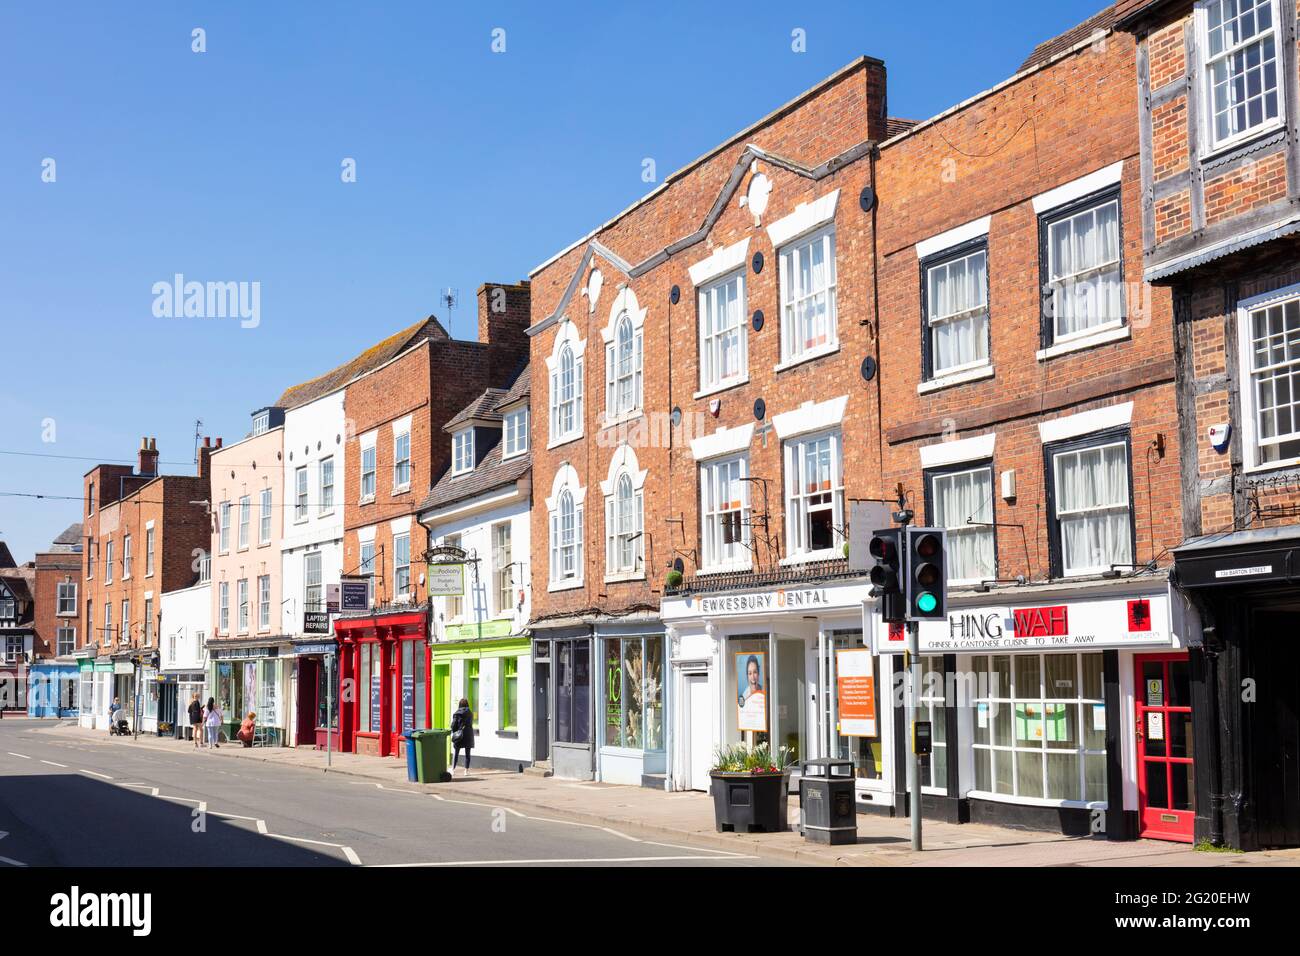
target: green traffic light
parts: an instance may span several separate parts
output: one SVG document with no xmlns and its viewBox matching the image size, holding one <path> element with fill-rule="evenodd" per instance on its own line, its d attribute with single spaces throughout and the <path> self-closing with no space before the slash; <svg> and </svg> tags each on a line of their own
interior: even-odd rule
<svg viewBox="0 0 1300 956">
<path fill-rule="evenodd" d="M 923 613 L 931 613 L 935 611 L 938 605 L 938 601 L 935 595 L 929 592 L 921 592 L 917 597 L 916 602 L 918 609 Z"/>
</svg>

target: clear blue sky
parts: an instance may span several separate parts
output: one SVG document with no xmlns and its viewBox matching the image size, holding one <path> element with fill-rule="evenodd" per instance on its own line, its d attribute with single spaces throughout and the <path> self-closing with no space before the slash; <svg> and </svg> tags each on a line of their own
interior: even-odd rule
<svg viewBox="0 0 1300 956">
<path fill-rule="evenodd" d="M 23 2 L 0 0 L 0 451 L 106 459 L 132 458 L 141 435 L 155 435 L 167 470 L 190 473 L 195 418 L 208 434 L 234 440 L 247 432 L 250 411 L 429 312 L 447 318 L 436 297 L 442 286 L 458 287 L 463 301 L 451 318 L 454 336 L 474 336 L 474 291 L 482 281 L 513 281 L 642 195 L 641 160 L 653 157 L 661 178 L 865 52 L 887 61 L 891 115 L 928 117 L 1009 76 L 1036 43 L 1077 24 L 1104 6 L 1104 0 L 931 0 L 926 5 L 864 0 L 810 4 L 599 3 L 267 2 Z M 231 319 L 155 318 L 151 286 L 180 272 L 190 279 L 261 283 L 261 325 L 247 330 Z M 0 498 L 0 536 L 22 562 L 80 516 L 78 502 Z M 77 495 L 90 461 L 0 454 L 0 491 Z M 342 184 L 340 163 L 356 160 L 357 183 Z M 791 52 L 791 30 L 806 30 L 807 52 Z M 207 52 L 192 53 L 191 30 L 205 29 Z M 491 52 L 492 30 L 505 29 L 506 52 Z M 55 160 L 55 183 L 41 182 L 46 158 Z"/>
</svg>

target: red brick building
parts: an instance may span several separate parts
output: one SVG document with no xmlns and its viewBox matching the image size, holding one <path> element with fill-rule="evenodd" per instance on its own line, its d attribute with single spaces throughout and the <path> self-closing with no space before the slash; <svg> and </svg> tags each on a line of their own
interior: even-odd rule
<svg viewBox="0 0 1300 956">
<path fill-rule="evenodd" d="M 1195 815 L 1194 837 L 1241 848 L 1300 844 L 1300 654 L 1292 637 L 1300 624 L 1300 523 L 1300 217 L 1300 67 L 1295 0 L 1120 0 L 1120 27 L 1136 38 L 1144 215 L 1142 241 L 1146 279 L 1172 293 L 1182 456 L 1182 545 L 1175 549 L 1175 577 L 1197 621 L 1191 663 L 1191 720 L 1196 757 L 1195 785 L 1183 808 Z M 1147 679 L 1185 686 L 1189 677 L 1152 667 Z M 1148 781 L 1152 790 L 1167 786 L 1158 758 Z M 1184 776 L 1187 755 L 1167 769 L 1171 780 Z M 1158 720 L 1168 719 L 1156 701 L 1148 710 Z"/>
<path fill-rule="evenodd" d="M 86 473 L 83 479 L 85 549 L 79 612 L 80 634 L 77 654 L 81 671 L 81 723 L 106 730 L 111 702 L 116 696 L 128 713 L 132 728 L 155 730 L 157 721 L 159 628 L 162 592 L 188 587 L 198 581 L 206 562 L 210 537 L 210 456 L 214 447 L 207 438 L 198 450 L 197 475 L 160 475 L 156 440 L 143 438 L 136 467 L 102 463 Z"/>
<path fill-rule="evenodd" d="M 286 393 L 279 404 L 303 402 L 303 392 L 328 391 L 346 382 L 344 401 L 347 432 L 344 444 L 344 575 L 371 577 L 372 608 L 363 612 L 345 612 L 334 627 L 340 643 L 340 742 L 345 751 L 400 755 L 415 708 L 399 706 L 404 696 L 422 695 L 429 711 L 428 648 L 429 605 L 423 556 L 429 542 L 417 516 L 420 504 L 450 463 L 450 437 L 441 427 L 486 388 L 507 386 L 528 361 L 526 330 L 529 317 L 529 284 L 483 286 L 478 291 L 479 340 L 453 340 L 434 316 L 386 340 L 337 371 Z"/>
</svg>

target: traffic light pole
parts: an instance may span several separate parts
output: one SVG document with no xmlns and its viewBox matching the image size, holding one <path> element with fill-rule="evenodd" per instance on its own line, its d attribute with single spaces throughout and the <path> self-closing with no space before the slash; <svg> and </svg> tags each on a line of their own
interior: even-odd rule
<svg viewBox="0 0 1300 956">
<path fill-rule="evenodd" d="M 918 714 L 918 700 L 921 677 L 921 662 L 919 652 L 919 622 L 912 621 L 907 623 L 908 690 L 906 698 L 906 716 L 909 733 L 909 759 L 907 763 L 907 779 L 909 799 L 909 814 L 911 847 L 914 852 L 920 852 L 922 848 L 921 795 L 921 773 L 920 756 L 917 752 L 915 731 Z"/>
</svg>

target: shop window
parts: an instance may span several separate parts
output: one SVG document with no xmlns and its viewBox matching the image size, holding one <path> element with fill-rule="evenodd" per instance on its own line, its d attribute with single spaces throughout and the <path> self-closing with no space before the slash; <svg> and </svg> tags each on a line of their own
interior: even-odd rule
<svg viewBox="0 0 1300 956">
<path fill-rule="evenodd" d="M 747 568 L 751 562 L 749 546 L 750 536 L 748 514 L 747 455 L 733 458 L 702 463 L 700 467 L 703 552 L 703 569 Z"/>
<path fill-rule="evenodd" d="M 479 714 L 480 690 L 480 661 L 476 659 L 465 659 L 465 695 L 469 703 L 470 710 L 477 722 Z"/>
<path fill-rule="evenodd" d="M 518 732 L 518 671 L 519 659 L 515 657 L 500 658 L 500 730 L 508 732 Z"/>
<path fill-rule="evenodd" d="M 932 731 L 932 753 L 921 758 L 921 779 L 923 787 L 941 793 L 947 793 L 948 757 L 946 735 L 945 699 L 946 687 L 942 657 L 922 657 L 922 679 L 919 696 L 918 720 L 931 722 Z"/>
<path fill-rule="evenodd" d="M 976 655 L 972 659 L 974 717 L 973 721 L 976 791 L 990 794 L 1066 802 L 1106 802 L 1105 707 L 1103 697 L 1103 655 L 1099 653 L 1019 654 L 1011 655 Z"/>
<path fill-rule="evenodd" d="M 973 468 L 965 464 L 955 469 L 927 471 L 928 508 L 932 525 L 948 529 L 947 570 L 950 584 L 978 583 L 996 577 L 995 546 L 993 507 L 992 469 L 988 466 Z"/>
<path fill-rule="evenodd" d="M 840 456 L 840 437 L 838 432 L 805 437 L 786 442 L 786 477 L 789 556 L 821 558 L 841 557 L 839 548 L 843 540 L 843 490 Z"/>
<path fill-rule="evenodd" d="M 590 643 L 586 639 L 575 641 L 555 641 L 554 661 L 555 677 L 555 741 L 563 743 L 590 744 Z"/>
<path fill-rule="evenodd" d="M 923 346 L 925 379 L 930 379 L 951 375 L 988 365 L 990 356 L 989 345 L 988 263 L 987 239 L 981 238 L 977 242 L 944 252 L 922 263 L 924 298 Z"/>
<path fill-rule="evenodd" d="M 1240 344 L 1243 386 L 1241 391 L 1245 429 L 1243 448 L 1248 468 L 1274 467 L 1300 462 L 1300 285 L 1258 300 L 1258 306 L 1243 306 L 1240 317 Z"/>
<path fill-rule="evenodd" d="M 663 750 L 662 717 L 662 660 L 660 639 L 656 637 L 605 639 L 605 745 L 640 750 Z"/>
<path fill-rule="evenodd" d="M 333 668 L 328 658 L 321 660 L 317 667 L 317 711 L 316 726 L 337 730 L 338 726 L 338 717 L 339 693 L 337 687 L 330 687 L 334 676 Z"/>
<path fill-rule="evenodd" d="M 1134 558 L 1134 530 L 1131 506 L 1128 436 L 1125 432 L 1096 436 L 1047 446 L 1052 564 L 1053 577 L 1101 573 L 1116 567 L 1132 566 Z"/>
</svg>

